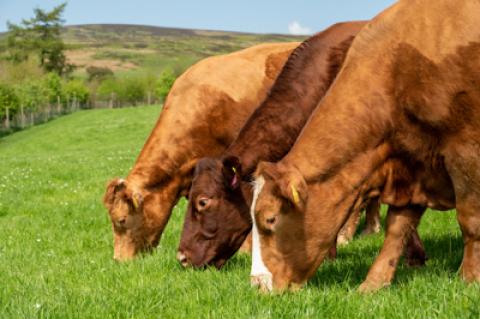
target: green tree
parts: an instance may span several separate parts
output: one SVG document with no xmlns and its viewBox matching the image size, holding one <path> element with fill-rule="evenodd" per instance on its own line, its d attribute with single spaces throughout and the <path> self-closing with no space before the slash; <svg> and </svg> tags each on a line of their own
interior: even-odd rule
<svg viewBox="0 0 480 319">
<path fill-rule="evenodd" d="M 7 110 L 8 108 L 9 117 L 10 117 L 15 114 L 16 110 L 18 109 L 19 101 L 19 100 L 15 92 L 14 88 L 9 85 L 5 84 L 0 84 L 0 117 L 3 118 L 6 116 Z"/>
<path fill-rule="evenodd" d="M 67 99 L 71 101 L 75 100 L 80 106 L 83 106 L 87 104 L 89 97 L 89 91 L 88 87 L 84 84 L 84 82 L 78 79 L 74 79 L 67 82 L 64 86 L 64 93 Z"/>
<path fill-rule="evenodd" d="M 176 79 L 176 77 L 174 73 L 171 69 L 165 69 L 161 74 L 156 84 L 155 92 L 158 98 L 162 101 L 164 101 L 174 83 Z"/>
<path fill-rule="evenodd" d="M 54 73 L 50 73 L 45 76 L 44 81 L 44 86 L 46 90 L 47 94 L 48 102 L 53 103 L 57 103 L 58 99 L 62 99 L 63 95 L 62 80 L 60 76 L 58 74 Z"/>
<path fill-rule="evenodd" d="M 17 93 L 19 97 L 20 102 L 24 107 L 32 112 L 39 111 L 41 107 L 47 103 L 49 94 L 47 89 L 42 81 L 36 80 L 28 80 L 23 83 L 17 87 Z"/>
<path fill-rule="evenodd" d="M 10 59 L 15 62 L 20 62 L 28 59 L 29 53 L 34 52 L 38 54 L 40 66 L 47 72 L 54 72 L 60 75 L 67 74 L 73 70 L 73 66 L 67 63 L 66 57 L 64 53 L 65 46 L 61 38 L 61 31 L 64 21 L 61 17 L 67 4 L 63 3 L 49 12 L 43 10 L 38 8 L 34 9 L 34 17 L 27 20 L 23 19 L 20 25 L 8 23 L 9 33 L 7 43 L 10 53 Z"/>
</svg>

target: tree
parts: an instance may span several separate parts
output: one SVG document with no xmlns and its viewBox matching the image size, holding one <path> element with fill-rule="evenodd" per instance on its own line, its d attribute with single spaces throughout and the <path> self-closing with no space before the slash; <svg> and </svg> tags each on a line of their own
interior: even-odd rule
<svg viewBox="0 0 480 319">
<path fill-rule="evenodd" d="M 73 69 L 73 65 L 68 64 L 64 52 L 65 46 L 61 38 L 61 31 L 64 21 L 61 17 L 66 6 L 66 2 L 54 8 L 51 12 L 47 12 L 38 8 L 34 9 L 35 16 L 28 20 L 23 19 L 20 25 L 8 23 L 9 35 L 8 34 L 7 44 L 10 54 L 10 60 L 16 62 L 20 62 L 28 59 L 29 53 L 34 52 L 38 55 L 40 65 L 46 72 L 54 72 L 60 75 L 69 74 Z"/>
<path fill-rule="evenodd" d="M 170 69 L 165 69 L 161 74 L 156 84 L 156 88 L 155 90 L 156 94 L 162 102 L 163 101 L 164 101 L 174 83 L 176 79 L 174 72 Z"/>
<path fill-rule="evenodd" d="M 10 127 L 10 120 L 16 111 L 19 103 L 18 98 L 15 92 L 14 88 L 6 84 L 0 84 L 0 117 L 5 120 L 5 125 L 8 130 Z"/>
</svg>

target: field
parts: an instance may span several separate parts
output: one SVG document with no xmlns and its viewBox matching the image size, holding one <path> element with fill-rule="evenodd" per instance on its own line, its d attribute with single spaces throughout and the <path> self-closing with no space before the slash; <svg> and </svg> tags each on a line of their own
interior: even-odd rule
<svg viewBox="0 0 480 319">
<path fill-rule="evenodd" d="M 113 251 L 111 226 L 106 212 L 101 203 L 105 185 L 110 178 L 127 174 L 159 114 L 159 106 L 106 110 L 81 111 L 0 139 L 0 318 L 302 318 L 480 318 L 479 285 L 465 285 L 458 277 L 457 270 L 461 261 L 463 244 L 454 213 L 428 212 L 422 221 L 419 230 L 430 259 L 423 269 L 411 269 L 401 265 L 393 285 L 375 294 L 361 296 L 356 290 L 381 246 L 383 234 L 367 238 L 359 237 L 347 247 L 340 248 L 337 261 L 324 263 L 313 278 L 301 292 L 269 296 L 260 294 L 249 286 L 250 256 L 236 255 L 221 272 L 211 268 L 204 271 L 184 270 L 176 262 L 175 257 L 185 205 L 184 199 L 178 205 L 158 247 L 153 254 L 125 264 L 118 264 L 112 260 Z"/>
<path fill-rule="evenodd" d="M 63 39 L 70 49 L 67 53 L 69 60 L 78 67 L 76 74 L 83 75 L 87 66 L 107 67 L 120 75 L 141 75 L 148 74 L 157 75 L 165 68 L 173 69 L 176 73 L 180 73 L 193 63 L 208 56 L 223 54 L 235 51 L 261 43 L 273 42 L 301 41 L 306 37 L 298 36 L 267 34 L 254 34 L 234 32 L 181 29 L 136 25 L 126 25 L 105 24 L 101 25 L 89 25 L 69 26 L 64 28 Z"/>
</svg>

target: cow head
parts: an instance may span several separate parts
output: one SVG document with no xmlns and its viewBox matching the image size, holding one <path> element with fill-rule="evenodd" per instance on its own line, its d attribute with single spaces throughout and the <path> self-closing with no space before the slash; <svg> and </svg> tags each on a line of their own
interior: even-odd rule
<svg viewBox="0 0 480 319">
<path fill-rule="evenodd" d="M 197 163 L 189 195 L 189 203 L 177 257 L 183 266 L 191 265 L 198 267 L 213 265 L 220 269 L 224 264 L 240 247 L 251 229 L 251 222 L 249 213 L 250 197 L 250 185 L 241 181 L 241 166 L 237 157 L 228 157 L 223 159 L 206 158 L 202 159 Z"/>
<path fill-rule="evenodd" d="M 252 272 L 252 283 L 261 285 L 263 289 L 285 289 L 294 287 L 298 284 L 302 284 L 308 277 L 313 268 L 312 259 L 308 252 L 307 234 L 305 226 L 305 212 L 308 196 L 308 187 L 304 179 L 294 167 L 288 167 L 279 163 L 275 164 L 260 162 L 254 175 L 255 179 L 254 197 L 251 209 L 252 219 L 254 219 L 252 250 L 253 257 Z"/>
<path fill-rule="evenodd" d="M 132 189 L 126 181 L 122 179 L 114 179 L 108 184 L 106 192 L 104 196 L 103 202 L 109 213 L 112 224 L 114 235 L 114 259 L 120 261 L 131 259 L 139 252 L 149 249 L 152 245 L 146 238 L 144 232 L 144 216 L 143 212 L 144 202 L 144 198 L 140 192 Z"/>
</svg>

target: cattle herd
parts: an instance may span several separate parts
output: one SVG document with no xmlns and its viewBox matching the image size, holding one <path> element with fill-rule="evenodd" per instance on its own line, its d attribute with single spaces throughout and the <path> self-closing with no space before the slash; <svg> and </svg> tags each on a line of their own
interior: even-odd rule
<svg viewBox="0 0 480 319">
<path fill-rule="evenodd" d="M 109 182 L 104 198 L 113 226 L 115 260 L 126 260 L 156 247 L 178 198 L 186 196 L 189 200 L 177 257 L 182 266 L 204 267 L 210 265 L 220 268 L 242 247 L 252 252 L 251 283 L 264 291 L 281 291 L 299 287 L 312 277 L 326 256 L 335 257 L 336 245 L 348 242 L 356 231 L 361 210 L 366 210 L 366 233 L 379 232 L 379 203 L 388 205 L 384 245 L 359 290 L 366 293 L 390 285 L 402 253 L 408 265 L 423 265 L 427 257 L 416 229 L 426 208 L 445 210 L 455 208 L 464 243 L 464 254 L 459 274 L 467 282 L 480 282 L 480 28 L 480 0 L 401 0 L 370 21 L 347 22 L 336 24 L 300 43 L 264 44 L 223 56 L 208 58 L 191 67 L 175 82 L 156 125 L 127 178 Z"/>
</svg>

